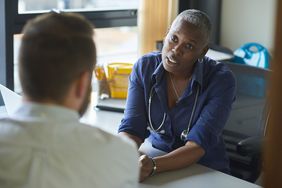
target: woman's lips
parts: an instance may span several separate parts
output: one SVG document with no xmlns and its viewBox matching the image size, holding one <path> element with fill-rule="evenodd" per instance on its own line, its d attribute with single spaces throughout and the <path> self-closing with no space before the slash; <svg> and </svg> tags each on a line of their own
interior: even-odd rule
<svg viewBox="0 0 282 188">
<path fill-rule="evenodd" d="M 167 57 L 167 58 L 171 63 L 176 64 L 177 63 L 176 60 L 171 57 Z"/>
<path fill-rule="evenodd" d="M 166 59 L 166 63 L 171 66 L 176 66 L 178 64 L 176 60 L 174 58 L 167 56 Z"/>
</svg>

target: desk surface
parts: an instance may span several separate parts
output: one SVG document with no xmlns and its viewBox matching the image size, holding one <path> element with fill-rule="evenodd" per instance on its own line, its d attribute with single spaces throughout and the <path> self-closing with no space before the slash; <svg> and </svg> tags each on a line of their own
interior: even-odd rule
<svg viewBox="0 0 282 188">
<path fill-rule="evenodd" d="M 212 59 L 216 60 L 217 61 L 229 60 L 233 58 L 233 55 L 231 54 L 226 53 L 218 51 L 211 49 L 209 49 L 206 55 L 206 56 L 211 58 Z"/>
<path fill-rule="evenodd" d="M 139 184 L 139 188 L 155 188 L 159 187 L 164 188 L 192 187 L 193 188 L 227 188 L 225 187 L 232 188 L 259 188 L 260 186 L 245 181 L 234 177 L 208 168 L 201 165 L 196 164 L 187 168 L 175 171 L 158 174 L 154 176 Z"/>
</svg>

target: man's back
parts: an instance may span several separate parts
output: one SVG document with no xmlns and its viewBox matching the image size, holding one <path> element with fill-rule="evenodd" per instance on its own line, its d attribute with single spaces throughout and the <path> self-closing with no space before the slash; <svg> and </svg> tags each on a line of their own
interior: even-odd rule
<svg viewBox="0 0 282 188">
<path fill-rule="evenodd" d="M 79 117 L 77 113 L 62 107 L 41 105 L 32 103 L 26 103 L 10 118 L 0 118 L 0 184 L 2 188 L 11 187 L 47 188 L 55 187 L 136 187 L 138 179 L 138 165 L 137 161 L 138 155 L 137 151 L 133 144 L 100 130 L 96 128 L 84 125 L 79 122 Z"/>
</svg>

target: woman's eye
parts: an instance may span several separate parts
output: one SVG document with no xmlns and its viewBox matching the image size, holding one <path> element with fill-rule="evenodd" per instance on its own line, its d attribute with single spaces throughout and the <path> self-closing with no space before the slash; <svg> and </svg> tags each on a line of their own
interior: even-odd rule
<svg viewBox="0 0 282 188">
<path fill-rule="evenodd" d="M 173 35 L 170 37 L 170 41 L 177 42 L 177 37 Z"/>
<path fill-rule="evenodd" d="M 185 48 L 189 50 L 192 50 L 194 48 L 193 45 L 188 43 L 189 44 L 186 44 Z"/>
</svg>

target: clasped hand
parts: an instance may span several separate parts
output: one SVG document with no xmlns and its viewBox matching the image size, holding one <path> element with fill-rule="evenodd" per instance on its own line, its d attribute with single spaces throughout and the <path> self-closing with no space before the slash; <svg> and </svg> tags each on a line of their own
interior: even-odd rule
<svg viewBox="0 0 282 188">
<path fill-rule="evenodd" d="M 151 175 L 153 170 L 154 165 L 152 159 L 146 155 L 141 155 L 139 158 L 139 166 L 140 170 L 139 181 L 141 182 L 143 181 Z"/>
</svg>

